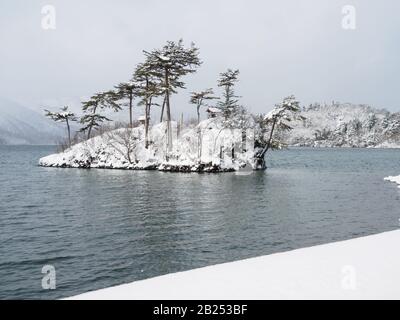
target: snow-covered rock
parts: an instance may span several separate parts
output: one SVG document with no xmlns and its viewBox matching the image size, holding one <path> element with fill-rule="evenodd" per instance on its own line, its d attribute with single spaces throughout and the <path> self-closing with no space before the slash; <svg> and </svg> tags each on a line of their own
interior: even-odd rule
<svg viewBox="0 0 400 320">
<path fill-rule="evenodd" d="M 347 147 L 400 148 L 400 113 L 391 113 L 385 110 L 377 110 L 365 105 L 359 105 L 334 103 L 330 105 L 313 104 L 302 110 L 301 115 L 306 119 L 294 121 L 291 125 L 295 128 L 285 137 L 288 144 L 294 146 L 325 147 Z"/>
<path fill-rule="evenodd" d="M 392 182 L 399 184 L 399 189 L 400 187 L 400 176 L 391 176 L 384 178 L 384 180 Z"/>
<path fill-rule="evenodd" d="M 251 131 L 247 134 L 247 140 L 243 140 L 242 131 L 222 129 L 220 119 L 209 119 L 201 122 L 198 126 L 184 129 L 180 132 L 178 137 L 177 123 L 172 122 L 173 149 L 167 152 L 167 140 L 166 123 L 157 124 L 149 130 L 149 146 L 145 149 L 145 138 L 144 125 L 131 129 L 118 129 L 93 138 L 73 146 L 64 152 L 48 156 L 39 160 L 39 165 L 49 167 L 88 168 L 151 170 L 187 172 L 218 172 L 235 171 L 250 165 L 254 153 L 253 149 L 254 143 Z"/>
</svg>

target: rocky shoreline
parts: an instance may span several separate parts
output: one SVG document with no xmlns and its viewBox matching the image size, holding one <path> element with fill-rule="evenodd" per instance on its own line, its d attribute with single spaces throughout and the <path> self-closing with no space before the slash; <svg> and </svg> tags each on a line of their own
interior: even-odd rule
<svg viewBox="0 0 400 320">
<path fill-rule="evenodd" d="M 210 163 L 205 164 L 205 163 L 189 165 L 178 165 L 166 163 L 149 165 L 144 166 L 136 164 L 127 164 L 123 166 L 107 165 L 93 165 L 89 160 L 85 161 L 81 161 L 75 160 L 71 165 L 66 162 L 59 164 L 56 163 L 52 164 L 50 163 L 46 164 L 40 161 L 38 166 L 51 168 L 78 169 L 101 169 L 124 170 L 149 171 L 171 172 L 188 173 L 215 173 L 232 172 L 237 171 L 233 168 L 225 168 L 219 165 L 214 164 Z"/>
</svg>

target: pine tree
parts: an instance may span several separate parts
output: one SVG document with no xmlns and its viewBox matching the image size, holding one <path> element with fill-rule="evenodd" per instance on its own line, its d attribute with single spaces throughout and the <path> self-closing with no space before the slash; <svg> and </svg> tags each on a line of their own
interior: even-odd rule
<svg viewBox="0 0 400 320">
<path fill-rule="evenodd" d="M 159 75 L 154 71 L 149 63 L 145 62 L 146 63 L 139 64 L 136 69 L 134 75 L 134 79 L 137 86 L 136 93 L 141 99 L 138 105 L 143 105 L 145 108 L 145 148 L 148 148 L 149 141 L 148 140 L 148 135 L 151 116 L 151 107 L 158 104 L 153 102 L 153 99 L 158 96 L 162 95 L 163 91 L 162 86 Z"/>
<path fill-rule="evenodd" d="M 225 121 L 229 121 L 236 112 L 239 107 L 238 100 L 239 97 L 235 95 L 234 89 L 234 85 L 238 82 L 239 70 L 228 69 L 226 72 L 221 73 L 218 82 L 219 87 L 223 88 L 223 99 L 218 103 L 218 107 L 222 110 L 225 120 Z"/>
<path fill-rule="evenodd" d="M 265 169 L 265 153 L 271 148 L 278 148 L 282 145 L 280 141 L 274 139 L 274 134 L 277 130 L 281 132 L 293 130 L 289 124 L 292 120 L 299 119 L 304 120 L 305 118 L 299 115 L 301 110 L 299 103 L 293 95 L 283 99 L 282 103 L 276 105 L 274 109 L 267 114 L 258 118 L 258 122 L 261 129 L 261 135 L 257 139 L 256 143 L 258 147 L 261 147 L 255 155 L 256 163 L 256 167 L 259 169 Z M 267 130 L 268 126 L 271 129 Z"/>
<path fill-rule="evenodd" d="M 122 109 L 121 108 L 116 101 L 118 101 L 118 94 L 114 91 L 107 91 L 109 92 L 100 93 L 96 94 L 90 98 L 90 100 L 83 102 L 82 109 L 85 114 L 80 121 L 83 126 L 80 131 L 89 133 L 88 134 L 86 139 L 90 139 L 93 128 L 99 128 L 104 121 L 112 121 L 106 117 L 101 115 L 98 111 L 108 108 L 112 109 L 116 112 Z"/>
<path fill-rule="evenodd" d="M 199 92 L 192 92 L 191 94 L 190 103 L 196 105 L 197 114 L 198 120 L 198 125 L 200 122 L 200 108 L 203 106 L 208 106 L 206 102 L 204 101 L 218 99 L 220 98 L 214 96 L 213 97 L 214 93 L 212 88 Z"/>
<path fill-rule="evenodd" d="M 81 119 L 80 122 L 83 126 L 80 130 L 82 132 L 88 132 L 87 139 L 90 139 L 92 130 L 97 129 L 101 126 L 104 121 L 113 121 L 105 116 L 95 113 L 85 114 Z"/>
<path fill-rule="evenodd" d="M 180 79 L 184 76 L 196 72 L 196 68 L 200 66 L 201 62 L 198 56 L 199 55 L 199 51 L 192 42 L 191 48 L 184 48 L 182 39 L 177 42 L 172 41 L 168 41 L 167 44 L 160 49 L 153 50 L 152 52 L 145 52 L 147 59 L 147 63 L 150 67 L 150 70 L 156 75 L 162 75 L 164 96 L 167 119 L 168 151 L 172 151 L 172 139 L 171 118 L 170 95 L 180 88 L 184 88 L 184 83 Z"/>
<path fill-rule="evenodd" d="M 65 122 L 67 126 L 68 138 L 69 147 L 71 147 L 71 136 L 70 123 L 73 122 L 77 121 L 77 118 L 73 112 L 68 111 L 69 107 L 65 106 L 66 107 L 61 108 L 61 112 L 52 112 L 48 110 L 45 110 L 46 113 L 45 116 L 57 122 Z"/>
<path fill-rule="evenodd" d="M 118 103 L 120 99 L 120 95 L 119 92 L 113 90 L 109 90 L 109 91 L 101 93 L 100 96 L 99 102 L 102 109 L 106 109 L 106 108 L 110 109 L 115 112 L 119 112 L 122 108 L 119 103 Z"/>
<path fill-rule="evenodd" d="M 117 91 L 116 93 L 118 101 L 119 100 L 127 100 L 127 102 L 123 105 L 128 107 L 129 109 L 129 124 L 131 129 L 133 126 L 133 114 L 132 116 L 133 108 L 133 101 L 137 93 L 136 90 L 137 90 L 137 86 L 134 81 L 130 81 L 128 82 L 121 83 L 116 86 L 115 87 Z"/>
</svg>

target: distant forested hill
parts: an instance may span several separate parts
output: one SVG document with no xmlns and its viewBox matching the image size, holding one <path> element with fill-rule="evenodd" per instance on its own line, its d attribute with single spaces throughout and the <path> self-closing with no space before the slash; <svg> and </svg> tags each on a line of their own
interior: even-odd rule
<svg viewBox="0 0 400 320">
<path fill-rule="evenodd" d="M 374 109 L 366 105 L 343 104 L 335 103 L 328 105 L 324 105 L 316 103 L 302 109 L 301 115 L 305 117 L 305 120 L 298 120 L 292 123 L 294 129 L 286 136 L 286 140 L 290 145 L 303 146 L 326 147 L 400 147 L 400 113 L 394 113 L 384 110 Z"/>
</svg>

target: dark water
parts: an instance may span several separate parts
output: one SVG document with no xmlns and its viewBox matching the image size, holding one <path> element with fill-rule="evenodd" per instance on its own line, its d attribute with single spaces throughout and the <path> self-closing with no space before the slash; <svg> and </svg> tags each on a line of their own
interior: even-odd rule
<svg viewBox="0 0 400 320">
<path fill-rule="evenodd" d="M 53 152 L 53 147 L 2 147 L 0 149 L 0 298 L 59 298 L 101 288 L 183 270 L 366 235 L 397 228 L 400 215 L 400 192 L 393 184 L 383 181 L 384 176 L 400 174 L 400 150 L 296 149 L 270 153 L 269 170 L 245 176 L 233 174 L 181 174 L 171 173 L 41 168 L 36 165 L 38 158 Z M 51 292 L 41 288 L 42 266 L 52 264 L 57 270 L 57 289 Z"/>
</svg>

